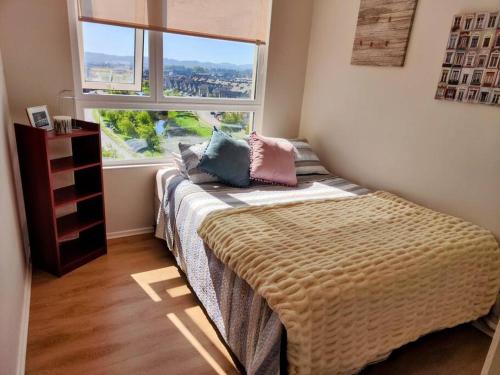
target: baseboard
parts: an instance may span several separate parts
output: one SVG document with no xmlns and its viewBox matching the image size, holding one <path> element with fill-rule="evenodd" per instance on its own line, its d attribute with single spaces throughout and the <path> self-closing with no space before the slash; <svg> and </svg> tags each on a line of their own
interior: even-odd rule
<svg viewBox="0 0 500 375">
<path fill-rule="evenodd" d="M 150 227 L 140 228 L 128 230 L 120 231 L 110 232 L 106 233 L 107 239 L 114 239 L 124 237 L 132 236 L 142 234 L 153 233 L 153 228 L 152 226 Z"/>
<path fill-rule="evenodd" d="M 28 335 L 29 320 L 30 304 L 31 293 L 32 277 L 32 266 L 30 261 L 27 266 L 27 270 L 25 278 L 25 284 L 24 299 L 20 331 L 20 335 L 18 353 L 18 357 L 17 374 L 21 375 L 25 374 L 26 356 L 27 351 Z"/>
</svg>

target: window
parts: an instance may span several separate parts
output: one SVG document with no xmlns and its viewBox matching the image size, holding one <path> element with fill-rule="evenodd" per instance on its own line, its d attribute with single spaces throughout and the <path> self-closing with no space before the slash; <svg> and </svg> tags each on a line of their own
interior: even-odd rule
<svg viewBox="0 0 500 375">
<path fill-rule="evenodd" d="M 499 105 L 500 103 L 500 92 L 495 92 L 492 98 L 492 100 L 491 104 L 495 105 Z"/>
<path fill-rule="evenodd" d="M 470 48 L 477 48 L 479 44 L 479 36 L 475 35 L 471 38 Z"/>
<path fill-rule="evenodd" d="M 450 84 L 457 84 L 459 80 L 460 74 L 460 70 L 453 70 L 450 79 Z"/>
<path fill-rule="evenodd" d="M 490 58 L 490 59 L 488 67 L 491 68 L 497 68 L 500 58 L 500 54 L 492 54 Z"/>
<path fill-rule="evenodd" d="M 478 90 L 476 89 L 469 89 L 468 95 L 467 98 L 468 101 L 471 102 L 475 101 L 477 96 Z"/>
<path fill-rule="evenodd" d="M 458 92 L 457 101 L 458 101 L 462 102 L 464 98 L 465 90 L 461 90 Z"/>
<path fill-rule="evenodd" d="M 495 14 L 490 14 L 490 17 L 488 23 L 488 28 L 495 28 L 496 26 L 497 20 L 498 18 L 498 14 L 494 13 Z"/>
<path fill-rule="evenodd" d="M 223 98 L 228 99 L 254 99 L 255 77 L 254 72 L 257 47 L 253 44 L 211 39 L 206 39 L 189 36 L 163 33 L 163 96 Z"/>
<path fill-rule="evenodd" d="M 464 73 L 462 77 L 462 81 L 461 84 L 466 85 L 468 84 L 469 75 L 470 74 Z"/>
<path fill-rule="evenodd" d="M 445 87 L 438 87 L 436 94 L 436 98 L 439 99 L 444 97 L 445 91 L 446 90 Z"/>
<path fill-rule="evenodd" d="M 481 80 L 483 72 L 482 70 L 475 70 L 472 77 L 471 85 L 479 85 L 481 84 Z"/>
<path fill-rule="evenodd" d="M 455 56 L 454 66 L 455 65 L 461 65 L 463 64 L 464 56 L 466 54 L 462 53 L 457 53 Z"/>
<path fill-rule="evenodd" d="M 198 36 L 192 36 L 77 21 L 78 8 L 75 0 L 74 6 L 69 9 L 77 117 L 101 124 L 102 154 L 106 165 L 157 163 L 169 160 L 172 152 L 178 152 L 178 142 L 193 143 L 208 140 L 215 125 L 238 139 L 247 136 L 258 124 L 262 115 L 262 102 L 265 80 L 267 46 L 263 43 L 217 39 Z"/>
<path fill-rule="evenodd" d="M 493 72 L 489 71 L 491 72 L 486 72 L 484 79 L 484 85 L 491 86 L 494 84 L 495 80 L 496 73 L 494 70 Z"/>
<path fill-rule="evenodd" d="M 449 39 L 447 48 L 450 49 L 455 49 L 456 47 L 457 42 L 458 38 L 458 35 L 452 34 Z"/>
<path fill-rule="evenodd" d="M 489 48 L 492 37 L 489 35 L 487 36 L 485 36 L 483 40 L 483 48 Z"/>
<path fill-rule="evenodd" d="M 480 94 L 479 102 L 480 101 L 482 103 L 487 103 L 488 101 L 489 96 L 489 92 L 485 91 L 482 91 Z"/>
<path fill-rule="evenodd" d="M 466 64 L 464 64 L 468 67 L 470 67 L 474 66 L 475 56 L 475 54 L 474 53 L 470 53 L 469 55 L 468 53 L 466 60 Z"/>
<path fill-rule="evenodd" d="M 450 100 L 454 100 L 455 98 L 456 93 L 456 89 L 454 88 L 448 88 L 446 91 L 445 95 L 445 99 Z"/>
<path fill-rule="evenodd" d="M 454 56 L 453 52 L 448 52 L 447 54 L 446 52 L 445 63 L 446 64 L 451 64 L 453 59 L 453 54 Z"/>
<path fill-rule="evenodd" d="M 446 83 L 448 77 L 449 71 L 447 70 L 443 70 L 442 72 L 441 81 L 442 83 Z"/>
<path fill-rule="evenodd" d="M 483 85 L 486 86 L 491 86 L 494 84 L 495 76 L 496 73 L 494 72 L 487 72 L 484 77 Z"/>
<path fill-rule="evenodd" d="M 500 35 L 499 35 L 496 40 L 495 47 L 496 48 L 500 48 Z"/>
<path fill-rule="evenodd" d="M 479 15 L 477 16 L 476 25 L 476 29 L 482 29 L 484 27 L 485 15 Z"/>
<path fill-rule="evenodd" d="M 487 58 L 487 55 L 480 55 L 478 58 L 478 62 L 477 66 L 480 67 L 485 67 Z"/>
<path fill-rule="evenodd" d="M 454 23 L 453 27 L 456 29 L 460 28 L 460 26 L 462 18 L 459 16 L 457 16 L 456 18 L 455 16 Z"/>
<path fill-rule="evenodd" d="M 470 30 L 472 25 L 473 19 L 474 18 L 467 18 L 465 24 L 465 30 Z"/>
<path fill-rule="evenodd" d="M 81 39 L 78 43 L 82 46 L 80 62 L 82 88 L 90 90 L 112 90 L 141 91 L 143 67 L 143 51 L 144 31 L 122 27 L 118 27 L 92 23 L 82 22 Z"/>
<path fill-rule="evenodd" d="M 235 138 L 243 138 L 251 132 L 253 121 L 253 112 L 220 112 L 173 110 L 168 111 L 158 110 L 135 110 L 92 108 L 86 108 L 84 114 L 85 120 L 99 123 L 101 127 L 102 153 L 104 161 L 142 160 L 150 158 L 166 158 L 173 152 L 178 153 L 178 142 L 197 143 L 205 141 L 210 138 L 213 126 L 217 127 Z"/>
<path fill-rule="evenodd" d="M 468 45 L 469 37 L 467 36 L 462 36 L 464 37 L 460 37 L 458 48 L 461 49 L 466 49 Z"/>
</svg>

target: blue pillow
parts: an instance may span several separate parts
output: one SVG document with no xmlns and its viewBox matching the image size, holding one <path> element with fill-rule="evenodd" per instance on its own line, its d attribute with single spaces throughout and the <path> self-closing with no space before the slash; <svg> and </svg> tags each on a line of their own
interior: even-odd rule
<svg viewBox="0 0 500 375">
<path fill-rule="evenodd" d="M 248 187 L 250 184 L 250 177 L 249 173 L 250 165 L 250 149 L 248 143 L 243 140 L 235 140 L 230 136 L 219 130 L 214 128 L 210 141 L 199 163 L 198 168 L 212 175 L 216 176 L 224 183 L 238 187 Z"/>
</svg>

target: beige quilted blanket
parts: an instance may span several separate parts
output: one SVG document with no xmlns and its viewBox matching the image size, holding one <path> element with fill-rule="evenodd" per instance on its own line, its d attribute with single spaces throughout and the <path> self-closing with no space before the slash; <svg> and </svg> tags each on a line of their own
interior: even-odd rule
<svg viewBox="0 0 500 375">
<path fill-rule="evenodd" d="M 488 231 L 462 220 L 427 209 L 385 192 L 379 192 L 360 197 L 223 210 L 209 215 L 197 231 L 219 259 L 226 263 L 255 290 L 265 298 L 272 309 L 278 313 L 287 330 L 289 374 L 347 374 L 355 372 L 381 355 L 432 331 L 473 320 L 487 313 L 495 300 L 500 285 L 500 252 L 496 240 Z"/>
</svg>

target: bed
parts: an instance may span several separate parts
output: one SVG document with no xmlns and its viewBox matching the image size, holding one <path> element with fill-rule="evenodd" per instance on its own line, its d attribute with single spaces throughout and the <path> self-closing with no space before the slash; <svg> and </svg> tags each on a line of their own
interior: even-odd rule
<svg viewBox="0 0 500 375">
<path fill-rule="evenodd" d="M 198 230 L 207 217 L 216 212 L 228 211 L 244 207 L 253 207 L 309 201 L 340 200 L 371 195 L 372 191 L 338 177 L 327 175 L 299 176 L 299 185 L 294 188 L 259 184 L 246 189 L 233 188 L 217 183 L 197 185 L 190 182 L 175 168 L 166 168 L 158 172 L 156 182 L 156 201 L 157 217 L 156 236 L 166 241 L 167 245 L 210 318 L 230 349 L 245 368 L 248 374 L 278 374 L 287 372 L 287 332 L 279 316 L 262 296 L 225 263 L 219 260 L 198 234 Z M 365 365 L 385 359 L 399 344 L 384 352 L 372 351 L 361 361 Z M 456 324 L 475 319 L 486 313 L 483 301 L 482 306 L 467 314 L 466 320 L 452 323 Z M 340 366 L 338 373 L 354 373 L 362 368 L 349 365 Z M 490 287 L 481 300 L 494 301 L 497 289 Z M 446 327 L 437 323 L 419 334 Z M 498 285 L 500 279 L 489 280 L 490 285 Z M 294 369 L 293 373 L 306 373 L 302 370 Z M 497 258 L 492 264 L 497 266 Z M 417 336 L 405 342 L 415 340 Z M 392 319 L 399 319 L 393 315 Z"/>
</svg>

